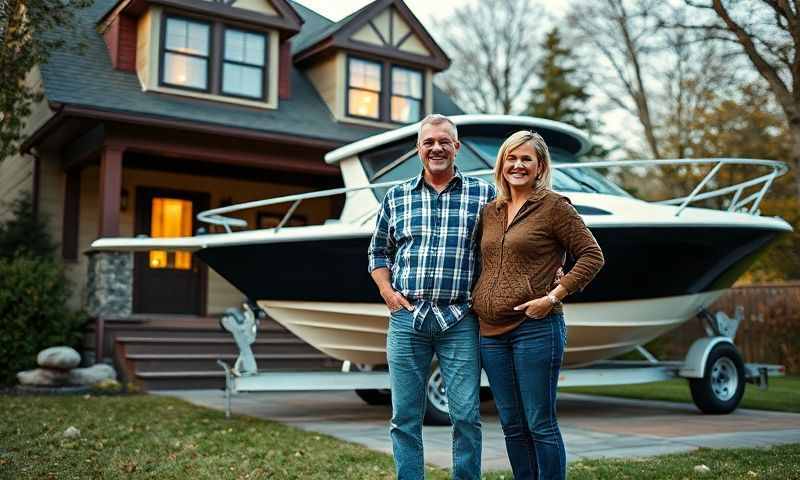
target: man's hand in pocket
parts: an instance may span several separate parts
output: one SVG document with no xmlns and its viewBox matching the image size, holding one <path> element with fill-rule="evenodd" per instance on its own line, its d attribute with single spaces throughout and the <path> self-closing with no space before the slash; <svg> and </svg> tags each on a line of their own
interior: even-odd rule
<svg viewBox="0 0 800 480">
<path fill-rule="evenodd" d="M 410 311 L 414 310 L 411 304 L 402 294 L 391 288 L 387 288 L 387 289 L 379 291 L 390 312 L 394 312 L 404 308 Z"/>
</svg>

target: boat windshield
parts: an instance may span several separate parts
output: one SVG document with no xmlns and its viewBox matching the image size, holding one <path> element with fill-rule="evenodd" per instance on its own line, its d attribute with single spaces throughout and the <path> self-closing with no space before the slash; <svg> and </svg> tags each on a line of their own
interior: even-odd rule
<svg viewBox="0 0 800 480">
<path fill-rule="evenodd" d="M 361 161 L 367 175 L 372 183 L 386 182 L 405 179 L 418 175 L 422 169 L 421 162 L 416 152 L 414 139 L 394 143 L 361 155 Z M 592 168 L 572 168 L 568 169 L 554 169 L 553 174 L 553 189 L 560 192 L 577 192 L 606 194 L 626 197 L 630 195 Z M 463 172 L 493 168 L 498 150 L 504 139 L 493 137 L 467 136 L 460 139 L 462 146 L 456 158 L 456 166 Z M 571 163 L 577 161 L 575 155 L 557 147 L 550 147 L 551 161 L 558 163 Z M 374 189 L 378 199 L 383 198 L 388 188 Z M 494 183 L 493 174 L 481 176 L 488 182 Z"/>
</svg>

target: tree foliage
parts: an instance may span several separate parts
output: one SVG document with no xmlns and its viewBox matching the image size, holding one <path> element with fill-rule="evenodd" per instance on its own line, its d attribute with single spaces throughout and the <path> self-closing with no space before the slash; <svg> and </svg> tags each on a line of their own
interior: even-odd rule
<svg viewBox="0 0 800 480">
<path fill-rule="evenodd" d="M 775 102 L 780 108 L 788 126 L 791 142 L 791 160 L 795 169 L 800 168 L 800 2 L 761 0 L 684 0 L 693 10 L 687 21 L 671 22 L 673 28 L 702 32 L 706 41 L 715 40 L 733 46 L 735 51 L 748 60 L 752 68 L 767 84 Z M 800 197 L 800 176 L 795 176 L 796 195 Z"/>
<path fill-rule="evenodd" d="M 452 66 L 438 77 L 442 87 L 455 101 L 469 112 L 506 114 L 519 112 L 525 105 L 518 100 L 528 92 L 534 79 L 537 60 L 533 53 L 537 51 L 537 33 L 542 20 L 541 9 L 534 8 L 530 0 L 482 0 L 474 3 L 465 3 L 457 8 L 445 21 L 435 23 L 439 41 L 443 48 L 452 58 Z"/>
<path fill-rule="evenodd" d="M 0 224 L 0 258 L 12 258 L 18 255 L 23 255 L 41 257 L 51 257 L 56 247 L 44 222 L 34 212 L 30 193 L 26 193 L 20 195 L 12 204 L 12 218 L 4 223 Z"/>
<path fill-rule="evenodd" d="M 64 40 L 56 35 L 48 35 L 53 31 L 71 28 L 77 10 L 91 5 L 94 0 L 0 0 L 0 37 L 3 41 L 0 45 L 0 159 L 15 154 L 21 142 L 27 118 L 31 113 L 33 104 L 42 100 L 42 92 L 39 86 L 26 81 L 28 74 L 37 66 L 45 63 L 52 51 L 64 46 Z"/>
<path fill-rule="evenodd" d="M 559 30 L 557 26 L 548 32 L 542 44 L 543 57 L 536 69 L 538 80 L 537 86 L 533 87 L 524 114 L 563 122 L 587 132 L 590 136 L 599 133 L 600 123 L 594 118 L 588 103 L 591 97 L 588 91 L 588 80 L 580 68 L 571 49 L 565 46 Z M 599 158 L 607 157 L 609 151 L 596 143 L 588 156 Z"/>
</svg>

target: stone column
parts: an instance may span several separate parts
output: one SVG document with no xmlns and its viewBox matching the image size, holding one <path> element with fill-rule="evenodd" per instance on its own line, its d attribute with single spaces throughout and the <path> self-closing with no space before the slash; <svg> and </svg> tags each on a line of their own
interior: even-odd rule
<svg viewBox="0 0 800 480">
<path fill-rule="evenodd" d="M 96 318 L 112 316 L 128 316 L 132 314 L 133 300 L 133 273 L 134 257 L 132 252 L 113 252 L 93 251 L 86 254 L 89 259 L 87 286 L 87 298 L 86 307 L 89 314 Z"/>
</svg>

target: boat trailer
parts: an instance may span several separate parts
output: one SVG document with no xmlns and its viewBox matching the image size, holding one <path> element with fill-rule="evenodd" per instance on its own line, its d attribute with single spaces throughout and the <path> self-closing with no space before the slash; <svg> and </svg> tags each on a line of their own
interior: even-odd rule
<svg viewBox="0 0 800 480">
<path fill-rule="evenodd" d="M 684 361 L 660 361 L 640 345 L 635 348 L 644 357 L 645 361 L 605 361 L 561 370 L 558 387 L 587 386 L 604 386 L 647 383 L 679 378 L 687 379 L 695 403 L 703 413 L 725 414 L 736 409 L 743 395 L 745 383 L 751 383 L 761 389 L 767 389 L 769 377 L 785 376 L 785 367 L 780 365 L 743 362 L 733 342 L 737 329 L 744 316 L 742 307 L 738 307 L 733 318 L 720 311 L 713 314 L 704 308 L 699 312 L 706 334 L 691 345 Z M 355 371 L 349 361 L 343 362 L 341 371 L 273 372 L 259 372 L 251 347 L 255 340 L 259 326 L 267 314 L 254 302 L 246 302 L 241 310 L 232 308 L 226 310 L 220 321 L 221 327 L 231 333 L 239 349 L 239 354 L 233 366 L 217 359 L 225 374 L 225 417 L 231 418 L 231 395 L 250 392 L 321 391 L 355 390 L 366 401 L 373 404 L 388 403 L 390 383 L 388 371 L 374 371 L 370 365 L 355 365 Z M 427 389 L 428 403 L 427 424 L 449 424 L 445 388 L 435 360 Z M 482 371 L 480 387 L 488 387 L 488 379 Z"/>
</svg>

